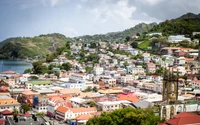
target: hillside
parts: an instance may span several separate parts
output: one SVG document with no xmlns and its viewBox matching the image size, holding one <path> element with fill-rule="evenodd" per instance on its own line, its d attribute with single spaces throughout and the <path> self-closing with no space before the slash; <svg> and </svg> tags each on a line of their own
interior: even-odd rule
<svg viewBox="0 0 200 125">
<path fill-rule="evenodd" d="M 165 20 L 167 21 L 162 22 L 159 24 L 154 26 L 150 31 L 151 32 L 162 32 L 165 36 L 172 35 L 176 35 L 180 34 L 190 36 L 192 35 L 192 32 L 200 32 L 200 14 L 197 15 L 192 13 L 188 13 L 184 15 L 182 15 L 182 16 L 175 19 L 169 20 Z"/>
<path fill-rule="evenodd" d="M 89 35 L 82 36 L 74 38 L 77 40 L 80 40 L 85 42 L 89 42 L 102 40 L 107 41 L 117 41 L 124 40 L 127 36 L 131 36 L 130 37 L 134 35 L 136 35 L 136 33 L 138 33 L 142 34 L 144 32 L 149 30 L 153 28 L 153 26 L 158 25 L 155 23 L 148 24 L 142 23 L 141 23 L 137 25 L 136 26 L 129 29 L 127 29 L 123 31 L 117 32 L 113 32 L 105 34 Z"/>
<path fill-rule="evenodd" d="M 20 38 L 22 37 L 14 38 L 10 38 L 0 42 L 0 58 L 4 58 L 2 59 L 9 58 L 18 58 L 22 59 L 34 57 L 32 58 L 36 57 L 34 56 L 44 57 L 48 54 L 56 50 L 56 48 L 60 47 L 65 45 L 67 41 L 71 41 L 71 39 L 70 38 L 66 38 L 65 36 L 60 34 L 54 33 L 55 34 L 39 35 L 41 36 L 31 37 L 26 37 Z"/>
</svg>

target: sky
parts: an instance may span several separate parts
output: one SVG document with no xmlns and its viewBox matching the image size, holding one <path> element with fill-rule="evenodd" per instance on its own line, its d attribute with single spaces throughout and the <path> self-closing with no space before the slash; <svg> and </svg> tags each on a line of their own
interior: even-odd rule
<svg viewBox="0 0 200 125">
<path fill-rule="evenodd" d="M 138 24 L 143 22 L 148 23 L 156 22 L 158 23 L 167 19 L 172 19 L 180 16 L 189 12 L 195 13 L 196 14 L 200 13 L 200 0 L 0 0 L 0 41 L 10 37 L 29 37 L 36 36 L 42 34 L 55 33 L 59 33 L 63 34 L 68 37 L 73 37 L 77 36 L 86 35 L 100 34 L 110 32 L 121 31 L 133 27 Z"/>
</svg>

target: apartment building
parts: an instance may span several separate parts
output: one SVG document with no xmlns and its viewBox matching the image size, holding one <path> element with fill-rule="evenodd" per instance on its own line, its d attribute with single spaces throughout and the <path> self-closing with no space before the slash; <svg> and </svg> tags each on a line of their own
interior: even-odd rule
<svg viewBox="0 0 200 125">
<path fill-rule="evenodd" d="M 3 95 L 1 96 L 0 97 L 0 112 L 5 111 L 3 110 L 8 110 L 12 112 L 13 110 L 13 109 L 17 108 L 15 109 L 19 109 L 21 105 L 21 104 L 14 99 L 8 96 L 4 95 Z"/>
<path fill-rule="evenodd" d="M 122 108 L 122 104 L 131 103 L 131 102 L 126 100 L 123 100 L 119 101 L 111 101 L 97 102 L 98 108 L 102 110 L 103 111 L 111 111 Z"/>
<path fill-rule="evenodd" d="M 88 114 L 97 112 L 97 109 L 95 107 L 87 108 L 79 107 L 81 108 L 69 108 L 61 106 L 59 106 L 56 110 L 55 118 L 58 120 L 61 120 L 74 119 L 79 116 L 84 114 Z"/>
</svg>

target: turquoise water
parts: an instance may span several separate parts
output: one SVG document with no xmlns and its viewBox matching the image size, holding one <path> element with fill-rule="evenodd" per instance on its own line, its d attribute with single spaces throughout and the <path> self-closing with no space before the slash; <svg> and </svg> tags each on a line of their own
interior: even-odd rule
<svg viewBox="0 0 200 125">
<path fill-rule="evenodd" d="M 32 64 L 30 63 L 28 63 L 24 61 L 10 60 L 0 60 L 0 72 L 7 71 L 8 70 L 12 70 L 18 73 L 22 74 L 23 73 L 25 69 L 32 68 Z"/>
</svg>

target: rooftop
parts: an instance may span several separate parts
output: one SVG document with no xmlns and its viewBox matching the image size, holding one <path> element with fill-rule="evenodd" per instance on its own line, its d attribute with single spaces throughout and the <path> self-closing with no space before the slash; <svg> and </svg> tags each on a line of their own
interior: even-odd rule
<svg viewBox="0 0 200 125">
<path fill-rule="evenodd" d="M 124 103 L 132 103 L 129 101 L 125 100 L 122 100 L 118 101 L 109 101 L 99 102 L 96 104 L 107 105 L 114 105 Z"/>
<path fill-rule="evenodd" d="M 13 118 L 11 117 L 8 118 L 8 119 L 10 123 L 10 125 L 39 125 L 43 124 L 46 125 L 44 124 L 48 121 L 44 120 L 45 119 L 39 116 L 37 116 L 37 121 L 33 121 L 35 120 L 31 118 L 33 117 L 27 117 L 21 116 L 19 117 L 18 118 L 18 122 L 15 122 Z"/>
<path fill-rule="evenodd" d="M 86 101 L 85 99 L 75 97 L 68 100 L 78 103 L 82 103 Z"/>
</svg>

